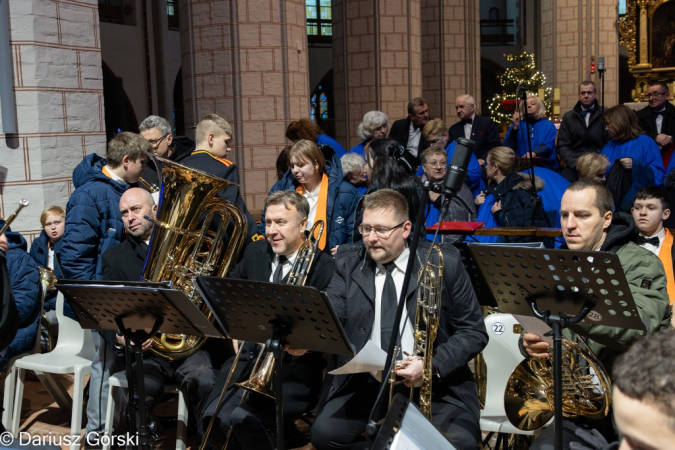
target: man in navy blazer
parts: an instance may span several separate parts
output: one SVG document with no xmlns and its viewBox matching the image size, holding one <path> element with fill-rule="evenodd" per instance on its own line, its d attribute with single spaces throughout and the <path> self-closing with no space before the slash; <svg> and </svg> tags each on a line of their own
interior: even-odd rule
<svg viewBox="0 0 675 450">
<path fill-rule="evenodd" d="M 495 122 L 490 118 L 476 115 L 475 110 L 475 101 L 472 96 L 465 94 L 457 98 L 455 108 L 460 121 L 456 123 L 449 128 L 449 143 L 461 137 L 469 138 L 477 144 L 473 152 L 479 160 L 486 161 L 487 153 L 493 148 L 501 145 L 499 134 Z"/>
</svg>

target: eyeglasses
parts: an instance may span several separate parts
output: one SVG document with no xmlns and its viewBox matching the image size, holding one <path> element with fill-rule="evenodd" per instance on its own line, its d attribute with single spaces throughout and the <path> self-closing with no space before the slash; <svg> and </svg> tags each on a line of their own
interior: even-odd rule
<svg viewBox="0 0 675 450">
<path fill-rule="evenodd" d="M 382 239 L 388 239 L 391 235 L 394 230 L 400 227 L 405 224 L 407 220 L 402 222 L 395 226 L 387 228 L 388 227 L 372 227 L 368 225 L 359 225 L 358 228 L 359 231 L 364 238 L 370 235 L 373 230 L 377 236 Z"/>
<path fill-rule="evenodd" d="M 165 133 L 164 135 L 157 139 L 151 139 L 147 141 L 153 146 L 155 146 L 162 142 L 170 133 Z"/>
<path fill-rule="evenodd" d="M 447 166 L 447 160 L 445 161 L 429 161 L 425 164 L 428 165 L 429 167 L 436 168 L 441 167 L 443 168 Z"/>
<path fill-rule="evenodd" d="M 646 96 L 648 98 L 657 97 L 661 95 L 667 95 L 667 93 L 665 92 L 650 92 L 652 93 L 647 93 Z"/>
</svg>

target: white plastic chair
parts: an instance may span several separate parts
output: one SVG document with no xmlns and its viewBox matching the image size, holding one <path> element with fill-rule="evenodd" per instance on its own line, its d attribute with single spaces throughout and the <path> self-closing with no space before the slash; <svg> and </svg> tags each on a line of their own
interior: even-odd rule
<svg viewBox="0 0 675 450">
<path fill-rule="evenodd" d="M 480 425 L 481 431 L 533 436 L 539 434 L 543 428 L 531 431 L 524 431 L 517 428 L 511 423 L 506 414 L 504 403 L 504 394 L 510 377 L 513 371 L 524 358 L 520 351 L 518 344 L 520 333 L 514 333 L 514 325 L 519 324 L 512 314 L 490 314 L 485 319 L 485 325 L 489 335 L 489 341 L 482 353 L 487 367 L 487 387 L 485 406 L 481 411 Z M 549 425 L 553 419 L 546 424 Z"/>
<path fill-rule="evenodd" d="M 85 377 L 91 373 L 91 363 L 95 354 L 95 349 L 90 330 L 83 330 L 77 322 L 63 314 L 64 297 L 60 292 L 57 297 L 56 309 L 59 326 L 59 336 L 56 347 L 50 353 L 29 355 L 16 361 L 15 366 L 16 389 L 12 424 L 7 428 L 16 436 L 18 435 L 24 384 L 24 374 L 26 370 L 33 370 L 40 380 L 62 409 L 71 409 L 71 437 L 80 436 L 83 410 L 83 396 L 85 385 Z M 74 373 L 73 394 L 72 398 L 59 380 L 55 375 Z M 71 449 L 79 448 L 79 444 L 72 443 Z M 78 442 L 79 438 L 72 441 Z"/>
<path fill-rule="evenodd" d="M 178 399 L 177 424 L 176 435 L 176 450 L 185 450 L 186 448 L 188 418 L 187 393 L 175 385 L 165 385 L 165 393 L 178 393 Z M 115 402 L 116 390 L 119 388 L 128 389 L 128 384 L 126 372 L 119 372 L 109 377 L 109 394 L 106 413 L 105 428 L 105 436 L 112 436 L 112 431 L 114 419 Z M 103 446 L 103 450 L 110 450 L 110 440 L 106 440 Z"/>
</svg>

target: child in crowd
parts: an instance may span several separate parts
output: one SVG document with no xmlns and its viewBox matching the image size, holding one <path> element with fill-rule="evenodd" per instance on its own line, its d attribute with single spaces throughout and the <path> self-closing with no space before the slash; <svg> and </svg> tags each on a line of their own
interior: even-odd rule
<svg viewBox="0 0 675 450">
<path fill-rule="evenodd" d="M 658 256 L 662 263 L 667 277 L 667 290 L 671 306 L 675 298 L 675 278 L 673 268 L 674 255 L 673 250 L 673 234 L 663 226 L 663 222 L 669 217 L 671 212 L 666 193 L 661 187 L 644 187 L 637 192 L 632 210 L 632 214 L 639 232 L 637 239 L 637 244 L 651 251 Z"/>
</svg>

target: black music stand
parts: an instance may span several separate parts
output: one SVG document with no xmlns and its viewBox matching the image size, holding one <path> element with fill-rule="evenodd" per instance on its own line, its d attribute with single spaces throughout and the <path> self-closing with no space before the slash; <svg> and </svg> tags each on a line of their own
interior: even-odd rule
<svg viewBox="0 0 675 450">
<path fill-rule="evenodd" d="M 618 257 L 608 252 L 518 248 L 499 246 L 468 245 L 469 249 L 490 289 L 500 310 L 507 313 L 538 317 L 552 327 L 554 362 L 554 402 L 555 450 L 562 450 L 562 329 L 576 323 L 601 324 L 612 327 L 645 330 L 645 326 L 640 317 Z M 577 329 L 579 335 L 584 335 L 584 329 Z"/>
<path fill-rule="evenodd" d="M 214 326 L 183 292 L 174 290 L 163 283 L 137 282 L 119 282 L 80 280 L 61 280 L 56 286 L 63 294 L 76 313 L 82 328 L 91 329 L 121 331 L 125 338 L 127 350 L 132 350 L 136 364 L 135 377 L 132 368 L 131 357 L 127 351 L 127 365 L 126 369 L 130 395 L 130 404 L 135 404 L 137 412 L 129 415 L 130 427 L 129 434 L 138 433 L 138 444 L 134 446 L 144 450 L 151 449 L 150 430 L 147 422 L 143 370 L 142 343 L 158 332 L 224 338 Z"/>
<path fill-rule="evenodd" d="M 327 297 L 314 287 L 290 285 L 256 281 L 201 276 L 196 279 L 196 286 L 221 327 L 230 338 L 245 341 L 266 342 L 266 350 L 273 353 L 275 361 L 274 387 L 276 400 L 277 449 L 283 449 L 283 424 L 282 357 L 285 344 L 295 348 L 340 355 L 353 356 L 354 352 L 342 327 Z"/>
</svg>

